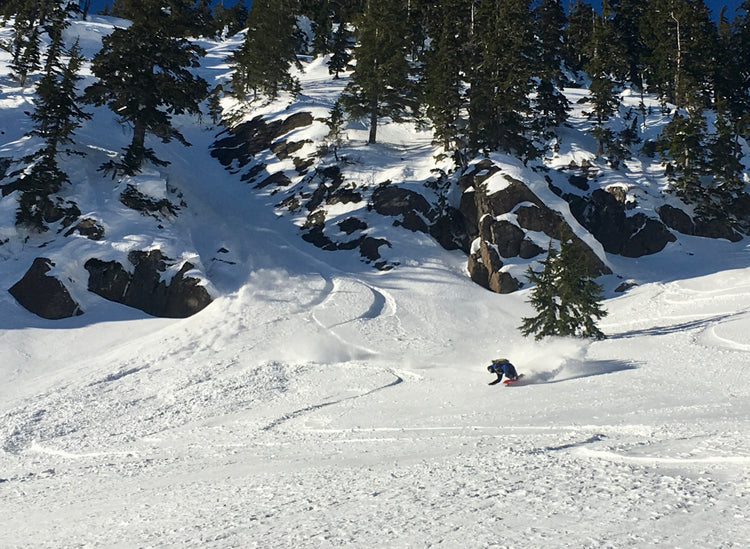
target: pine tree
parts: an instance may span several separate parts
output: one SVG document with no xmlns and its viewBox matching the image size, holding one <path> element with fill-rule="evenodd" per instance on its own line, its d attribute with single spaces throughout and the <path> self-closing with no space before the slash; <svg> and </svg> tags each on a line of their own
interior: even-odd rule
<svg viewBox="0 0 750 549">
<path fill-rule="evenodd" d="M 10 64 L 11 76 L 21 87 L 25 85 L 28 75 L 41 67 L 41 30 L 38 20 L 39 13 L 33 4 L 22 4 L 22 9 L 17 12 L 13 28 L 13 39 L 11 43 L 11 51 L 12 59 Z"/>
<path fill-rule="evenodd" d="M 609 128 L 605 127 L 605 122 L 619 109 L 620 99 L 616 89 L 620 86 L 620 79 L 625 78 L 628 68 L 622 46 L 611 17 L 612 13 L 609 3 L 605 0 L 602 4 L 602 16 L 596 15 L 594 19 L 591 36 L 585 48 L 587 59 L 584 69 L 591 79 L 589 90 L 592 107 L 592 115 L 595 120 L 595 125 L 592 133 L 598 141 L 597 155 L 602 156 L 606 150 L 619 150 L 614 134 Z"/>
<path fill-rule="evenodd" d="M 564 29 L 568 23 L 560 0 L 541 0 L 538 6 L 533 10 L 535 35 L 537 39 L 539 51 L 539 76 L 543 79 L 549 80 L 555 84 L 561 84 L 564 80 L 562 69 L 565 59 Z"/>
<path fill-rule="evenodd" d="M 330 74 L 334 75 L 334 79 L 338 79 L 340 73 L 346 71 L 349 63 L 352 58 L 350 51 L 352 35 L 344 21 L 340 21 L 334 33 L 331 48 L 331 56 L 328 65 Z"/>
<path fill-rule="evenodd" d="M 376 143 L 378 121 L 384 117 L 389 117 L 397 122 L 405 120 L 413 111 L 414 104 L 413 93 L 413 85 L 410 79 L 411 68 L 408 59 L 407 20 L 403 2 L 399 0 L 374 0 L 369 2 L 357 27 L 356 67 L 341 98 L 345 110 L 354 118 L 368 117 L 370 130 L 368 140 L 370 144 Z"/>
<path fill-rule="evenodd" d="M 212 12 L 213 22 L 214 36 L 219 37 L 223 35 L 228 36 L 233 36 L 243 29 L 247 20 L 249 12 L 243 0 L 238 0 L 229 8 L 225 7 L 223 2 L 217 3 Z"/>
<path fill-rule="evenodd" d="M 734 200 L 744 191 L 745 183 L 742 178 L 745 168 L 741 161 L 743 154 L 742 147 L 730 121 L 731 114 L 720 105 L 717 105 L 716 119 L 714 123 L 715 133 L 710 137 L 708 145 L 708 171 L 712 178 L 709 192 L 714 210 L 713 214 L 717 216 L 726 216 Z"/>
<path fill-rule="evenodd" d="M 613 20 L 615 31 L 624 52 L 628 73 L 627 80 L 638 89 L 643 90 L 643 58 L 646 51 L 640 31 L 641 19 L 645 15 L 648 0 L 613 0 L 614 16 Z"/>
<path fill-rule="evenodd" d="M 587 45 L 593 30 L 593 22 L 597 14 L 589 3 L 577 0 L 575 5 L 570 11 L 568 15 L 568 24 L 564 33 L 564 40 L 566 47 L 566 51 L 568 66 L 574 71 L 581 71 L 588 60 L 587 51 Z"/>
<path fill-rule="evenodd" d="M 569 230 L 561 228 L 560 253 L 556 251 L 550 243 L 546 260 L 542 261 L 543 269 L 535 272 L 530 266 L 527 275 L 530 282 L 535 285 L 530 294 L 529 302 L 537 312 L 536 316 L 523 318 L 519 328 L 524 336 L 534 334 L 537 340 L 547 336 L 573 336 L 585 338 L 602 339 L 606 337 L 597 326 L 595 322 L 608 314 L 602 307 L 602 288 L 586 273 L 580 247 L 575 243 Z"/>
<path fill-rule="evenodd" d="M 530 128 L 545 140 L 554 136 L 553 129 L 563 124 L 568 116 L 569 102 L 560 88 L 566 81 L 563 71 L 565 60 L 565 54 L 563 38 L 566 19 L 560 0 L 543 0 L 534 10 L 534 31 L 537 38 L 538 58 L 536 94 L 532 106 L 534 119 Z"/>
<path fill-rule="evenodd" d="M 648 88 L 658 93 L 663 100 L 674 104 L 679 108 L 686 108 L 695 104 L 708 105 L 712 91 L 711 76 L 713 72 L 712 64 L 717 54 L 717 31 L 702 0 L 649 0 L 646 14 L 640 18 L 641 35 L 646 51 L 644 57 L 644 71 Z"/>
<path fill-rule="evenodd" d="M 207 83 L 189 70 L 198 67 L 198 57 L 204 53 L 202 49 L 183 37 L 191 28 L 190 15 L 185 2 L 174 0 L 164 3 L 145 0 L 130 0 L 126 6 L 134 21 L 129 28 L 117 28 L 103 39 L 103 48 L 92 60 L 92 71 L 98 80 L 86 89 L 86 100 L 96 105 L 106 105 L 119 116 L 122 123 L 133 127 L 133 137 L 121 162 L 111 162 L 101 167 L 106 171 L 131 175 L 140 171 L 144 161 L 148 160 L 158 165 L 165 165 L 144 142 L 147 134 L 155 135 L 165 143 L 177 138 L 183 145 L 189 145 L 182 134 L 172 125 L 172 115 L 200 113 L 199 103 L 207 96 Z"/>
<path fill-rule="evenodd" d="M 425 54 L 425 60 L 423 81 L 424 93 L 423 100 L 427 115 L 431 120 L 436 140 L 447 151 L 463 147 L 461 113 L 465 108 L 468 100 L 465 92 L 466 84 L 463 75 L 469 62 L 469 52 L 466 45 L 470 40 L 470 12 L 465 1 L 452 0 L 441 4 L 443 12 L 439 25 L 435 25 L 435 30 L 438 34 L 432 42 L 433 48 Z"/>
<path fill-rule="evenodd" d="M 705 204 L 707 196 L 701 180 L 706 173 L 707 162 L 706 137 L 706 122 L 701 108 L 691 108 L 684 115 L 679 111 L 675 112 L 673 118 L 664 128 L 657 144 L 666 165 L 666 173 L 671 183 L 671 189 L 680 197 L 690 202 Z"/>
<path fill-rule="evenodd" d="M 534 286 L 530 293 L 528 301 L 537 313 L 535 317 L 526 317 L 522 319 L 522 323 L 519 328 L 524 336 L 534 334 L 536 341 L 548 336 L 558 335 L 558 317 L 559 305 L 555 287 L 558 253 L 552 246 L 550 242 L 546 259 L 541 261 L 543 267 L 542 271 L 534 271 L 530 265 L 527 271 L 528 281 Z"/>
<path fill-rule="evenodd" d="M 275 98 L 280 91 L 295 91 L 298 87 L 298 83 L 290 73 L 292 66 L 298 66 L 295 37 L 295 0 L 255 0 L 250 10 L 247 22 L 248 31 L 244 43 L 230 58 L 234 71 L 232 77 L 232 93 L 241 100 L 249 96 L 254 100 L 262 96 Z"/>
<path fill-rule="evenodd" d="M 528 117 L 532 112 L 530 96 L 534 83 L 535 48 L 533 38 L 533 29 L 527 0 L 485 0 L 479 5 L 475 25 L 478 58 L 470 76 L 469 135 L 471 149 L 475 151 L 500 150 L 513 153 L 527 159 L 537 154 L 528 136 Z"/>
<path fill-rule="evenodd" d="M 750 139 L 750 65 L 747 61 L 750 57 L 750 0 L 745 0 L 740 7 L 741 15 L 737 16 L 731 27 L 731 37 L 729 41 L 730 46 L 726 49 L 727 41 L 723 44 L 725 53 L 724 58 L 730 61 L 725 73 L 731 76 L 730 92 L 724 94 L 727 98 L 727 107 L 734 121 L 735 132 Z"/>
<path fill-rule="evenodd" d="M 312 18 L 314 33 L 315 33 L 312 45 L 312 50 L 314 55 L 325 55 L 331 52 L 333 27 L 333 18 L 332 7 L 328 0 L 320 0 L 316 5 L 313 11 Z"/>
<path fill-rule="evenodd" d="M 556 288 L 559 299 L 559 335 L 598 339 L 605 339 L 603 332 L 596 326 L 596 320 L 603 318 L 607 315 L 601 304 L 603 298 L 602 287 L 592 279 L 584 267 L 586 263 L 582 254 L 582 248 L 575 243 L 569 230 L 561 229 L 560 253 L 558 257 L 558 275 L 556 283 Z"/>
<path fill-rule="evenodd" d="M 344 114 L 344 110 L 340 102 L 341 101 L 336 101 L 325 124 L 329 127 L 329 132 L 326 137 L 326 140 L 330 147 L 333 151 L 336 161 L 339 161 L 338 151 L 342 144 L 344 138 L 343 134 Z"/>
<path fill-rule="evenodd" d="M 67 24 L 65 11 L 61 9 L 55 12 L 49 30 L 51 42 L 47 50 L 43 74 L 36 87 L 35 111 L 30 115 L 34 125 L 29 135 L 41 138 L 45 144 L 40 150 L 22 159 L 30 167 L 15 185 L 21 192 L 17 223 L 41 231 L 46 230 L 45 222 L 53 221 L 55 208 L 49 196 L 60 190 L 64 183 L 69 182 L 68 176 L 60 169 L 57 160 L 58 154 L 62 152 L 61 147 L 72 142 L 72 136 L 83 120 L 91 118 L 78 105 L 76 85 L 81 78 L 79 74 L 83 61 L 77 41 L 70 49 L 64 51 L 62 33 Z M 62 62 L 63 55 L 68 55 L 67 63 Z"/>
</svg>

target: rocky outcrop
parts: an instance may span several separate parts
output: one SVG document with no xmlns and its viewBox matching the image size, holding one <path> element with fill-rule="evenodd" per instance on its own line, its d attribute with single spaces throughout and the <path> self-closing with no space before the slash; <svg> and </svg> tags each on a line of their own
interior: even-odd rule
<svg viewBox="0 0 750 549">
<path fill-rule="evenodd" d="M 725 239 L 733 242 L 737 242 L 743 238 L 739 231 L 735 229 L 736 224 L 730 220 L 730 216 L 719 218 L 710 219 L 700 218 L 693 218 L 681 209 L 668 205 L 663 205 L 656 210 L 661 220 L 665 225 L 682 234 L 718 239 Z"/>
<path fill-rule="evenodd" d="M 156 217 L 169 217 L 177 214 L 179 207 L 173 204 L 165 198 L 160 199 L 156 199 L 146 195 L 132 185 L 128 184 L 120 196 L 120 202 L 127 207 L 137 211 L 144 215 Z"/>
<path fill-rule="evenodd" d="M 429 230 L 428 223 L 433 217 L 432 208 L 425 198 L 419 193 L 387 183 L 379 185 L 373 193 L 372 198 L 373 207 L 379 214 L 398 218 L 394 223 L 414 232 L 422 232 L 426 234 Z"/>
<path fill-rule="evenodd" d="M 503 189 L 488 195 L 485 182 L 488 178 L 498 173 L 499 169 L 490 160 L 479 163 L 458 181 L 464 191 L 461 203 L 461 211 L 464 221 L 475 222 L 472 237 L 478 238 L 478 244 L 470 255 L 467 266 L 471 277 L 475 282 L 497 293 L 510 293 L 521 287 L 520 282 L 504 270 L 504 259 L 519 257 L 523 259 L 531 259 L 543 253 L 545 249 L 535 242 L 530 233 L 542 233 L 551 239 L 560 240 L 562 229 L 572 235 L 572 230 L 559 213 L 547 207 L 537 195 L 523 182 L 506 175 Z M 587 270 L 594 276 L 612 273 L 585 242 L 574 236 L 572 241 L 580 250 L 587 263 Z"/>
<path fill-rule="evenodd" d="M 143 311 L 154 316 L 170 318 L 185 318 L 203 309 L 212 301 L 208 292 L 198 279 L 184 275 L 195 266 L 186 261 L 168 284 L 162 279 L 162 275 L 170 264 L 168 259 L 158 249 L 147 252 L 135 251 L 128 253 L 128 261 L 133 265 L 133 273 L 129 272 L 117 261 L 104 261 L 94 258 L 88 260 L 84 266 L 89 273 L 88 289 L 105 298 Z"/>
<path fill-rule="evenodd" d="M 8 290 L 11 294 L 24 308 L 45 319 L 56 320 L 84 314 L 79 306 L 72 298 L 68 290 L 60 280 L 47 274 L 55 264 L 49 258 L 39 257 L 33 261 L 31 266 L 22 278 Z"/>
<path fill-rule="evenodd" d="M 295 129 L 308 126 L 313 123 L 313 115 L 309 112 L 298 112 L 284 119 L 267 122 L 260 115 L 249 121 L 240 124 L 226 131 L 229 135 L 215 142 L 212 148 L 211 155 L 219 160 L 223 166 L 241 168 L 249 164 L 258 153 L 267 150 L 274 150 L 284 158 L 288 158 L 303 146 L 304 142 L 300 145 L 294 142 L 276 141 L 281 137 Z"/>
<path fill-rule="evenodd" d="M 70 228 L 65 234 L 65 236 L 70 236 L 76 233 L 80 235 L 95 241 L 101 240 L 104 236 L 105 230 L 96 220 L 89 218 L 85 218 L 80 220 L 77 224 Z"/>
<path fill-rule="evenodd" d="M 650 217 L 640 212 L 633 215 L 627 215 L 626 206 L 614 195 L 602 189 L 597 189 L 588 196 L 565 195 L 564 198 L 569 202 L 571 212 L 580 224 L 590 232 L 602 245 L 606 252 L 634 258 L 659 252 L 670 242 L 674 242 L 676 238 L 661 221 Z"/>
</svg>

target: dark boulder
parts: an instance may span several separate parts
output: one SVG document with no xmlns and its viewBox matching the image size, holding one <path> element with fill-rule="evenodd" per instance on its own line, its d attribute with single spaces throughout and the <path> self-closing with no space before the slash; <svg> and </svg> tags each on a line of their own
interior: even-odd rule
<svg viewBox="0 0 750 549">
<path fill-rule="evenodd" d="M 546 251 L 541 247 L 530 240 L 524 239 L 521 243 L 519 249 L 519 256 L 523 259 L 530 259 L 539 255 Z"/>
<path fill-rule="evenodd" d="M 505 294 L 514 292 L 520 288 L 520 283 L 507 272 L 501 270 L 503 266 L 503 262 L 499 255 L 495 246 L 484 241 L 482 241 L 477 252 L 469 256 L 467 267 L 470 278 L 476 283 L 487 289 L 497 293 Z"/>
<path fill-rule="evenodd" d="M 170 264 L 169 259 L 158 250 L 147 251 L 135 251 L 128 253 L 128 260 L 134 268 L 132 274 L 117 261 L 104 261 L 94 258 L 88 260 L 84 266 L 89 273 L 88 289 L 105 298 L 143 311 L 154 316 L 169 318 L 185 318 L 205 308 L 212 300 L 204 286 L 199 285 L 199 279 L 184 275 L 195 266 L 186 261 L 168 284 L 162 279 L 162 275 Z"/>
<path fill-rule="evenodd" d="M 23 277 L 9 289 L 10 294 L 26 309 L 42 318 L 56 320 L 79 315 L 83 313 L 77 303 L 73 300 L 64 284 L 57 278 L 46 275 L 55 264 L 47 258 L 37 257 Z"/>
<path fill-rule="evenodd" d="M 93 219 L 89 218 L 84 218 L 78 222 L 75 226 L 71 227 L 65 234 L 65 236 L 70 236 L 77 232 L 80 235 L 95 241 L 101 240 L 104 237 L 105 229 Z"/>
<path fill-rule="evenodd" d="M 642 213 L 638 213 L 632 216 L 627 216 L 625 206 L 613 195 L 601 189 L 597 189 L 587 198 L 568 195 L 564 197 L 569 202 L 571 211 L 576 218 L 602 245 L 606 252 L 635 258 L 659 252 L 670 242 L 674 242 L 676 238 L 663 223 Z"/>
<path fill-rule="evenodd" d="M 144 194 L 132 185 L 128 184 L 120 196 L 120 202 L 129 208 L 138 211 L 142 214 L 156 217 L 159 215 L 167 217 L 176 215 L 179 208 L 166 199 L 155 199 Z"/>
<path fill-rule="evenodd" d="M 491 244 L 486 241 L 480 241 L 479 256 L 481 258 L 482 262 L 491 274 L 500 270 L 504 264 L 496 248 Z"/>
<path fill-rule="evenodd" d="M 389 184 L 382 184 L 373 192 L 372 199 L 373 208 L 380 214 L 386 216 L 401 217 L 393 224 L 403 226 L 411 231 L 429 233 L 429 228 L 426 220 L 431 220 L 433 216 L 430 204 L 422 195 L 413 191 Z"/>
<path fill-rule="evenodd" d="M 352 216 L 347 218 L 342 221 L 338 222 L 337 224 L 341 231 L 348 235 L 350 235 L 355 232 L 359 230 L 363 230 L 367 228 L 367 224 L 357 218 Z"/>
<path fill-rule="evenodd" d="M 489 280 L 489 289 L 496 293 L 503 294 L 511 293 L 517 291 L 520 287 L 520 283 L 512 276 L 508 272 L 500 271 L 491 274 Z"/>
<path fill-rule="evenodd" d="M 571 174 L 568 179 L 569 183 L 573 186 L 584 191 L 589 191 L 588 177 L 584 175 L 575 174 Z"/>
<path fill-rule="evenodd" d="M 663 205 L 655 209 L 663 223 L 668 227 L 683 234 L 690 235 L 695 235 L 695 225 L 691 217 L 681 209 L 668 205 Z"/>
<path fill-rule="evenodd" d="M 735 230 L 732 222 L 726 218 L 711 218 L 709 219 L 695 218 L 695 235 L 708 238 L 719 239 L 725 239 L 734 242 L 740 241 L 744 237 Z"/>
<path fill-rule="evenodd" d="M 520 227 L 504 220 L 494 222 L 491 229 L 491 239 L 497 248 L 499 254 L 503 257 L 510 258 L 519 256 L 521 244 L 525 237 L 525 233 Z"/>
<path fill-rule="evenodd" d="M 517 221 L 520 227 L 529 231 L 540 232 L 555 239 L 559 239 L 560 235 L 560 225 L 566 222 L 560 213 L 551 209 L 544 205 L 522 205 L 517 208 L 515 212 Z"/>
<path fill-rule="evenodd" d="M 254 157 L 262 151 L 271 149 L 274 141 L 295 129 L 308 126 L 313 123 L 313 115 L 308 112 L 298 112 L 283 120 L 277 120 L 270 122 L 263 120 L 262 116 L 258 116 L 249 121 L 240 124 L 226 131 L 229 135 L 216 141 L 212 147 L 211 155 L 218 159 L 220 163 L 226 167 L 232 167 L 236 162 L 238 167 L 243 167 L 252 161 Z"/>
<path fill-rule="evenodd" d="M 465 223 L 474 224 L 466 233 L 480 238 L 479 246 L 476 252 L 470 256 L 467 267 L 473 281 L 496 292 L 507 293 L 517 290 L 522 285 L 506 271 L 502 270 L 503 264 L 501 258 L 521 257 L 527 260 L 544 252 L 543 248 L 536 244 L 527 232 L 543 233 L 551 239 L 560 240 L 562 228 L 569 234 L 574 234 L 561 214 L 549 208 L 524 182 L 509 176 L 504 176 L 507 182 L 502 188 L 488 195 L 486 186 L 475 174 L 470 181 L 466 179 L 462 186 L 465 190 L 461 202 L 461 210 Z M 586 243 L 573 235 L 573 244 L 578 247 L 586 262 L 586 268 L 592 277 L 612 272 Z M 480 174 L 495 174 L 498 170 L 486 165 Z"/>
<path fill-rule="evenodd" d="M 475 283 L 489 290 L 489 279 L 490 273 L 477 254 L 471 254 L 469 257 L 467 267 L 471 280 Z"/>
<path fill-rule="evenodd" d="M 292 180 L 282 171 L 271 174 L 262 181 L 255 186 L 256 188 L 261 189 L 273 185 L 281 187 L 285 187 L 291 185 Z"/>
<path fill-rule="evenodd" d="M 467 223 L 460 210 L 449 206 L 444 212 L 436 216 L 434 221 L 429 230 L 429 234 L 445 249 L 450 250 L 454 250 L 458 249 L 468 253 L 470 249 L 471 239 L 466 229 Z"/>
<path fill-rule="evenodd" d="M 512 211 L 521 203 L 528 202 L 539 206 L 543 206 L 542 201 L 521 181 L 506 175 L 505 178 L 509 184 L 501 190 L 492 194 L 486 198 L 487 204 L 489 211 L 493 216 L 498 216 Z"/>
<path fill-rule="evenodd" d="M 367 260 L 374 261 L 381 258 L 379 248 L 384 245 L 391 247 L 391 245 L 387 240 L 380 238 L 376 238 L 367 236 L 361 239 L 359 246 L 361 256 Z"/>
<path fill-rule="evenodd" d="M 734 242 L 741 240 L 742 236 L 737 229 L 742 227 L 742 223 L 735 223 L 727 217 L 709 219 L 700 217 L 692 218 L 684 211 L 670 205 L 663 205 L 656 209 L 660 218 L 665 225 L 683 234 L 718 239 L 725 239 Z"/>
</svg>

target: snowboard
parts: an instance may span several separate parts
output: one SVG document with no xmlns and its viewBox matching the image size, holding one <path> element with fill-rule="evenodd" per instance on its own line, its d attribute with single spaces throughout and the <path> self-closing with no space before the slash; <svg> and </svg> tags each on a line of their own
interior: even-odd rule
<svg viewBox="0 0 750 549">
<path fill-rule="evenodd" d="M 513 379 L 508 379 L 502 380 L 502 383 L 507 386 L 508 386 L 516 382 L 521 379 L 524 375 L 525 374 L 519 374 L 517 378 Z M 496 379 L 488 384 L 489 385 L 494 385 L 500 382 L 501 381 L 500 379 Z"/>
<path fill-rule="evenodd" d="M 525 376 L 523 375 L 525 374 L 519 374 L 517 378 L 513 379 L 507 379 L 503 380 L 503 385 L 504 383 L 507 387 L 515 383 Z"/>
</svg>

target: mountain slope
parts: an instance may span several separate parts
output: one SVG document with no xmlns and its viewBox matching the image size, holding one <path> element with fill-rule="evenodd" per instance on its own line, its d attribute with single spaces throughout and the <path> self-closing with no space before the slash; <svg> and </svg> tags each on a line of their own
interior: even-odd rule
<svg viewBox="0 0 750 549">
<path fill-rule="evenodd" d="M 489 292 L 468 279 L 465 253 L 445 250 L 427 234 L 410 231 L 367 209 L 367 201 L 325 205 L 327 217 L 362 216 L 372 236 L 392 243 L 379 247 L 391 270 L 378 270 L 355 250 L 326 251 L 300 239 L 308 212 L 277 206 L 286 196 L 313 193 L 290 159 L 263 152 L 271 175 L 283 167 L 292 185 L 257 189 L 240 179 L 249 168 L 226 170 L 210 153 L 222 130 L 187 119 L 178 120 L 192 147 L 153 145 L 171 165 L 122 182 L 104 178 L 95 167 L 128 140 L 104 109 L 80 131 L 80 144 L 91 152 L 85 161 L 66 162 L 74 184 L 69 191 L 83 212 L 106 226 L 104 241 L 48 233 L 25 242 L 14 233 L 12 200 L 4 198 L 0 268 L 9 287 L 39 254 L 51 255 L 85 313 L 59 321 L 43 320 L 19 306 L 7 292 L 0 294 L 0 501 L 6 526 L 0 532 L 2 547 L 96 546 L 295 547 L 545 546 L 614 547 L 742 546 L 750 542 L 746 502 L 750 492 L 750 329 L 750 293 L 747 244 L 682 236 L 660 253 L 634 260 L 598 251 L 616 274 L 605 278 L 608 316 L 601 326 L 610 339 L 600 342 L 554 339 L 537 342 L 521 337 L 516 327 L 529 311 L 526 289 L 505 296 Z M 120 259 L 130 250 L 158 247 L 176 258 L 189 259 L 216 299 L 208 307 L 187 319 L 159 319 L 88 293 L 83 261 L 89 253 Z M 434 164 L 430 137 L 407 126 L 387 125 L 377 148 L 364 146 L 360 127 L 351 126 L 345 177 L 364 193 L 388 179 L 421 192 Z M 322 116 L 336 90 L 327 88 L 314 64 L 307 67 L 303 99 L 288 110 L 283 100 L 267 107 L 266 120 L 285 119 L 298 110 Z M 3 83 L 3 157 L 25 148 L 22 94 Z M 175 215 L 145 216 L 125 208 L 118 199 L 126 183 L 180 206 Z M 499 155 L 493 158 L 506 173 L 525 179 L 544 200 L 555 201 L 580 236 L 597 247 L 542 177 Z M 507 356 L 526 377 L 515 387 L 490 386 L 485 366 L 495 356 Z M 210 45 L 202 72 L 220 79 L 227 72 L 222 60 L 231 43 Z M 297 131 L 295 141 L 321 138 L 325 124 L 319 121 Z M 619 276 L 640 284 L 623 294 L 613 294 Z M 97 22 L 73 26 L 89 37 L 100 31 Z M 572 139 L 566 154 L 589 157 Z M 298 154 L 312 153 L 316 146 L 305 143 Z"/>
</svg>

